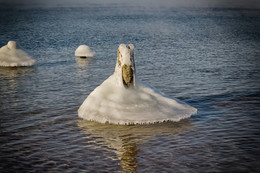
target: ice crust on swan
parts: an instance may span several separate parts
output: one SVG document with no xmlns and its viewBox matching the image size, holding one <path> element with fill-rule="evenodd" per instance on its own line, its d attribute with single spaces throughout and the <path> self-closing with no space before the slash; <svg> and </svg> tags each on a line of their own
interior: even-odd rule
<svg viewBox="0 0 260 173">
<path fill-rule="evenodd" d="M 23 66 L 30 66 L 34 64 L 35 62 L 35 60 L 19 47 L 19 45 L 14 41 L 9 41 L 8 44 L 0 48 L 0 66 L 10 67 Z"/>
<path fill-rule="evenodd" d="M 130 124 L 144 124 L 168 121 L 178 121 L 189 117 L 197 112 L 197 109 L 190 106 L 175 99 L 169 98 L 155 89 L 144 84 L 136 79 L 136 72 L 134 60 L 134 46 L 131 44 L 127 45 L 121 44 L 118 49 L 117 61 L 114 73 L 99 86 L 90 93 L 78 110 L 78 114 L 81 118 L 92 121 L 96 121 L 102 123 L 123 124 L 121 125 Z"/>
<path fill-rule="evenodd" d="M 95 52 L 91 50 L 90 49 L 87 45 L 80 45 L 76 50 L 75 52 L 75 56 L 86 57 L 91 57 L 95 56 Z"/>
</svg>

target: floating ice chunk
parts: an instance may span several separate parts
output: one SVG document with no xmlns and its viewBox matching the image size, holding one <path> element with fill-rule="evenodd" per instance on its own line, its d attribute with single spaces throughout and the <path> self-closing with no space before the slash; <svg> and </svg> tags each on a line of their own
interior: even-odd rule
<svg viewBox="0 0 260 173">
<path fill-rule="evenodd" d="M 8 44 L 0 48 L 0 66 L 12 67 L 19 66 L 30 66 L 34 64 L 35 62 L 35 60 L 30 57 L 27 53 L 23 51 L 15 41 L 9 41 Z"/>
<path fill-rule="evenodd" d="M 87 45 L 81 45 L 76 49 L 75 54 L 75 56 L 80 56 L 82 58 L 91 57 L 95 56 L 95 52 L 91 50 L 90 49 Z"/>
<path fill-rule="evenodd" d="M 168 121 L 178 121 L 182 119 L 187 118 L 196 113 L 197 109 L 190 106 L 175 99 L 172 99 L 168 97 L 140 82 L 136 78 L 136 74 L 134 60 L 134 46 L 121 44 L 118 49 L 117 61 L 114 73 L 92 92 L 90 94 L 79 108 L 78 113 L 79 117 L 84 118 L 82 119 L 97 121 L 103 123 L 109 122 L 115 124 L 141 124 Z"/>
</svg>

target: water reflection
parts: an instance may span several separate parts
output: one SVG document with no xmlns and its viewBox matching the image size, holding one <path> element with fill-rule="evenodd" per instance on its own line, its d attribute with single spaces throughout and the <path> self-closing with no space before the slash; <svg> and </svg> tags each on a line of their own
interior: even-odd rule
<svg viewBox="0 0 260 173">
<path fill-rule="evenodd" d="M 0 78 L 5 77 L 10 78 L 14 78 L 27 75 L 29 73 L 35 70 L 33 67 L 0 67 Z"/>
<path fill-rule="evenodd" d="M 190 130 L 192 127 L 191 120 L 183 120 L 179 122 L 169 122 L 147 125 L 141 125 L 127 126 L 107 124 L 102 124 L 85 120 L 83 120 L 78 122 L 78 125 L 87 137 L 88 140 L 93 139 L 95 140 L 86 145 L 94 145 L 86 147 L 96 147 L 101 144 L 102 149 L 106 148 L 108 152 L 115 152 L 117 156 L 120 161 L 120 165 L 125 172 L 137 172 L 138 162 L 137 158 L 139 151 L 139 145 L 143 144 L 147 142 L 153 138 L 157 136 L 166 135 L 170 135 L 175 136 Z"/>
<path fill-rule="evenodd" d="M 88 68 L 87 68 L 92 61 L 97 60 L 94 58 L 77 58 L 79 57 L 75 58 L 77 67 L 77 72 L 78 70 L 77 74 L 79 78 L 80 79 L 82 80 L 86 75 Z"/>
<path fill-rule="evenodd" d="M 76 63 L 78 67 L 86 67 L 93 61 L 97 59 L 95 58 L 78 58 L 78 57 L 74 60 L 76 60 Z"/>
<path fill-rule="evenodd" d="M 12 90 L 15 91 L 17 90 L 18 80 L 19 77 L 22 77 L 27 75 L 35 70 L 34 68 L 28 67 L 5 67 L 1 68 L 0 66 L 0 81 L 2 83 L 1 85 L 1 90 L 10 91 Z M 5 81 L 3 84 L 1 81 Z"/>
</svg>

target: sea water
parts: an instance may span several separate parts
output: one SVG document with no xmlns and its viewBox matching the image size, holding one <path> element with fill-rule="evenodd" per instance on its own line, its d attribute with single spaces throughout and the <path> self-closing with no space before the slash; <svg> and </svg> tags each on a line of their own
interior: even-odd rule
<svg viewBox="0 0 260 173">
<path fill-rule="evenodd" d="M 1 9 L 0 30 L 0 47 L 4 46 L 10 40 L 15 40 L 37 61 L 33 67 L 11 68 L 0 67 L 0 172 L 105 172 L 116 172 L 120 171 L 141 172 L 259 172 L 259 105 L 260 97 L 259 84 L 260 80 L 259 65 L 260 25 L 259 10 L 249 9 L 193 8 L 153 8 L 144 10 L 138 7 L 130 9 L 122 7 L 97 5 L 83 8 L 38 8 L 14 10 L 15 9 Z M 133 43 L 135 47 L 135 58 L 136 72 L 139 79 L 159 90 L 170 97 L 176 98 L 196 108 L 199 113 L 179 122 L 167 122 L 149 125 L 121 126 L 86 121 L 79 118 L 76 111 L 90 93 L 114 72 L 118 46 L 122 43 Z M 96 52 L 96 56 L 85 60 L 75 57 L 74 53 L 77 47 L 85 43 Z"/>
</svg>

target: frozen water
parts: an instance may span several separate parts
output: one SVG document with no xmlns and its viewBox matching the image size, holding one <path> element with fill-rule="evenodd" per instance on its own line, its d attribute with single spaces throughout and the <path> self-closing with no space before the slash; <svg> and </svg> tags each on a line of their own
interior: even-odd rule
<svg viewBox="0 0 260 173">
<path fill-rule="evenodd" d="M 9 41 L 8 44 L 0 48 L 0 66 L 14 67 L 17 66 L 30 66 L 34 64 L 35 62 L 35 60 L 31 57 L 24 51 L 23 51 L 15 41 Z"/>
<path fill-rule="evenodd" d="M 115 124 L 142 124 L 169 121 L 178 121 L 182 119 L 187 118 L 196 113 L 197 109 L 166 96 L 155 89 L 144 84 L 135 78 L 135 72 L 133 54 L 134 49 L 133 45 L 127 45 L 121 44 L 118 49 L 118 54 L 115 72 L 91 93 L 90 94 L 80 107 L 78 111 L 79 117 L 82 117 L 83 119 L 97 121 L 103 123 L 109 122 Z M 132 69 L 134 80 L 130 82 L 130 86 L 124 83 L 122 68 L 125 65 L 130 65 Z"/>
<path fill-rule="evenodd" d="M 95 52 L 91 50 L 90 49 L 87 45 L 80 45 L 76 50 L 75 52 L 75 56 L 86 57 L 91 57 L 95 56 Z"/>
</svg>

